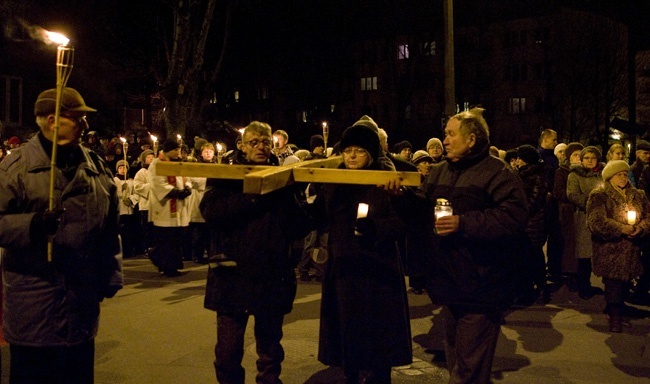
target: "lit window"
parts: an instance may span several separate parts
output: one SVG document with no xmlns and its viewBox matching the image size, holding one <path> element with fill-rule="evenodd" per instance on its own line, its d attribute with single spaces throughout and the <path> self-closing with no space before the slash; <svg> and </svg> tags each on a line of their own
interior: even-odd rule
<svg viewBox="0 0 650 384">
<path fill-rule="evenodd" d="M 377 90 L 377 77 L 363 77 L 365 78 L 361 78 L 361 90 L 364 91 Z"/>
<path fill-rule="evenodd" d="M 522 114 L 526 112 L 526 98 L 511 98 L 510 100 L 509 98 L 508 112 L 511 114 Z"/>
<path fill-rule="evenodd" d="M 437 42 L 434 41 L 430 42 L 426 42 L 421 44 L 421 51 L 423 56 L 435 56 L 436 54 L 436 43 Z"/>
<path fill-rule="evenodd" d="M 0 121 L 9 126 L 22 125 L 22 78 L 16 77 L 2 76 L 0 79 Z"/>
<path fill-rule="evenodd" d="M 403 59 L 408 59 L 409 57 L 409 48 L 407 44 L 403 44 L 405 45 L 398 45 L 398 59 L 402 60 Z"/>
</svg>

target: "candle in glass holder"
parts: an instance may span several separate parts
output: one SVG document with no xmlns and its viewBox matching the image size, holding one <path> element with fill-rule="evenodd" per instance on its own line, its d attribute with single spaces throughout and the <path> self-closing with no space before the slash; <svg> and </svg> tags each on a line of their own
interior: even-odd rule
<svg viewBox="0 0 650 384">
<path fill-rule="evenodd" d="M 359 203 L 357 211 L 357 218 L 366 218 L 368 213 L 369 205 L 365 203 Z"/>
<path fill-rule="evenodd" d="M 635 210 L 628 210 L 627 213 L 627 222 L 629 225 L 633 225 L 636 223 L 637 213 Z"/>
</svg>

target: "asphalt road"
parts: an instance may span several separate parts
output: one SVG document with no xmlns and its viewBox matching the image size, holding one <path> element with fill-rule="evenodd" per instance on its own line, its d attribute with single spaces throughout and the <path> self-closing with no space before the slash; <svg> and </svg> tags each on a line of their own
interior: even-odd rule
<svg viewBox="0 0 650 384">
<path fill-rule="evenodd" d="M 126 287 L 114 298 L 103 302 L 99 334 L 96 343 L 96 384 L 141 384 L 216 383 L 212 364 L 216 327 L 216 314 L 203 308 L 203 295 L 207 267 L 187 262 L 182 276 L 175 278 L 161 277 L 146 258 L 125 259 Z M 563 287 L 553 294 L 551 302 L 514 311 L 508 315 L 499 340 L 493 371 L 493 383 L 650 383 L 650 317 L 632 320 L 632 327 L 619 334 L 609 333 L 603 309 L 604 296 L 597 296 L 587 301 L 579 299 L 576 294 Z M 285 384 L 315 383 L 332 384 L 344 382 L 341 370 L 322 365 L 317 360 L 320 284 L 316 282 L 300 283 L 293 312 L 285 318 L 283 343 L 286 355 L 281 378 Z M 448 378 L 444 365 L 441 324 L 438 307 L 432 305 L 426 295 L 409 294 L 414 354 L 413 365 L 393 368 L 393 383 L 445 383 Z M 254 383 L 256 354 L 254 339 L 251 328 L 246 334 L 244 363 L 248 382 Z M 8 351 L 6 347 L 2 349 L 2 383 L 7 383 Z M 640 315 L 650 315 L 650 307 L 638 307 Z M 593 284 L 598 284 L 599 279 L 592 277 Z"/>
</svg>

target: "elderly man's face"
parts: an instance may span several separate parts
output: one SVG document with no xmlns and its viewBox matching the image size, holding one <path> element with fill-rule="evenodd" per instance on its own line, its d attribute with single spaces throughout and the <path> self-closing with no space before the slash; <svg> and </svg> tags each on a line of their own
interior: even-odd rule
<svg viewBox="0 0 650 384">
<path fill-rule="evenodd" d="M 448 122 L 445 129 L 445 136 L 443 144 L 444 144 L 448 159 L 453 162 L 457 161 L 467 155 L 476 142 L 475 135 L 471 134 L 467 135 L 463 134 L 460 129 L 461 121 L 452 117 Z"/>
<path fill-rule="evenodd" d="M 637 150 L 636 153 L 637 158 L 643 163 L 645 164 L 649 164 L 650 162 L 650 151 L 646 150 Z"/>
<path fill-rule="evenodd" d="M 246 160 L 255 163 L 266 163 L 270 157 L 272 141 L 272 137 L 265 135 L 261 135 L 255 132 L 246 132 L 243 138 L 242 146 L 242 150 L 245 154 Z"/>
</svg>

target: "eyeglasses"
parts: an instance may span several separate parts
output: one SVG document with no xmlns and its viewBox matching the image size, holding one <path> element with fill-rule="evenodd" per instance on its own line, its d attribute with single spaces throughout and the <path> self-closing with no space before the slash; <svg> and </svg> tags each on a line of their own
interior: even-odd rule
<svg viewBox="0 0 650 384">
<path fill-rule="evenodd" d="M 271 141 L 268 139 L 260 140 L 254 139 L 252 140 L 251 140 L 243 142 L 243 144 L 246 144 L 251 146 L 252 147 L 257 147 L 260 143 L 264 146 L 262 147 L 271 147 Z"/>
<path fill-rule="evenodd" d="M 343 152 L 344 155 L 349 156 L 353 154 L 356 156 L 363 157 L 367 156 L 367 154 L 366 150 L 362 149 L 354 148 L 347 148 L 349 149 L 345 149 Z"/>
<path fill-rule="evenodd" d="M 62 114 L 59 116 L 64 117 L 75 122 L 75 123 L 82 124 L 87 124 L 86 117 L 85 115 L 78 116 L 66 115 Z"/>
</svg>

